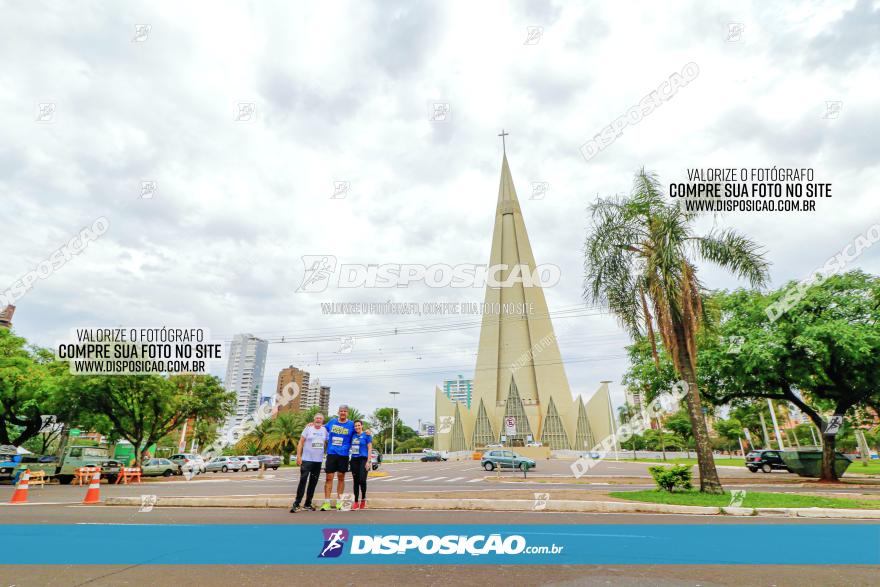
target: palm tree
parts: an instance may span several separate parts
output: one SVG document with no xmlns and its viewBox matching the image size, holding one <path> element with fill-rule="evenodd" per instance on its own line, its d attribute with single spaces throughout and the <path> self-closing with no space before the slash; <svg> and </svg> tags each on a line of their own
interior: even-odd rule
<svg viewBox="0 0 880 587">
<path fill-rule="evenodd" d="M 697 214 L 666 202 L 657 176 L 642 169 L 636 174 L 631 195 L 598 200 L 591 208 L 593 227 L 585 242 L 585 298 L 609 309 L 635 340 L 645 336 L 650 340 L 655 366 L 660 366 L 655 332 L 659 331 L 663 347 L 670 355 L 676 372 L 688 385 L 686 404 L 693 428 L 700 476 L 700 490 L 709 493 L 723 492 L 716 470 L 696 380 L 696 335 L 703 321 L 702 286 L 697 277 L 693 259 L 711 262 L 747 280 L 756 288 L 766 283 L 768 266 L 758 245 L 733 230 L 716 231 L 700 237 L 693 232 L 692 223 Z"/>
<path fill-rule="evenodd" d="M 236 448 L 242 454 L 260 454 L 263 450 L 267 449 L 267 439 L 271 431 L 273 420 L 267 419 L 262 421 L 247 434 L 242 437 L 236 444 Z"/>
<path fill-rule="evenodd" d="M 301 413 L 293 412 L 281 412 L 272 422 L 265 440 L 266 449 L 278 451 L 282 453 L 285 465 L 290 465 L 290 455 L 296 451 L 297 445 L 303 429 L 306 423 L 303 418 Z"/>
</svg>

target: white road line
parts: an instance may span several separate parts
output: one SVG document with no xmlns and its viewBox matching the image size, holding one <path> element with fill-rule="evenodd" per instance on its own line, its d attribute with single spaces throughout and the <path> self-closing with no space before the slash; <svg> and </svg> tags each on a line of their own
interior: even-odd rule
<svg viewBox="0 0 880 587">
<path fill-rule="evenodd" d="M 406 481 L 404 482 L 410 482 L 419 480 L 423 480 L 428 478 L 428 476 L 419 476 L 421 477 L 416 477 L 409 479 Z"/>
<path fill-rule="evenodd" d="M 454 477 L 456 478 L 448 479 L 447 482 L 453 482 L 465 479 L 465 477 Z"/>
<path fill-rule="evenodd" d="M 389 477 L 389 479 L 394 479 L 399 481 L 402 480 L 408 479 L 412 476 L 403 476 L 399 477 Z"/>
<path fill-rule="evenodd" d="M 468 481 L 468 483 L 472 483 L 482 481 L 482 479 L 480 478 L 476 478 Z"/>
<path fill-rule="evenodd" d="M 424 482 L 430 482 L 439 481 L 447 478 L 444 476 L 440 476 L 442 477 L 431 478 L 433 479 L 428 479 Z"/>
</svg>

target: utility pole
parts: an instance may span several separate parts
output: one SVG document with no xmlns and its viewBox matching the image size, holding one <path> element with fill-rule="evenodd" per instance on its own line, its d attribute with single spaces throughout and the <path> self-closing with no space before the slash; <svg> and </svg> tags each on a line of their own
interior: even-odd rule
<svg viewBox="0 0 880 587">
<path fill-rule="evenodd" d="M 395 453 L 394 445 L 395 439 L 396 410 L 396 408 L 392 405 L 392 427 L 391 448 L 391 452 L 392 458 Z M 392 395 L 393 400 L 392 401 L 393 404 L 396 403 L 396 397 L 401 392 L 395 391 L 388 392 Z"/>
</svg>

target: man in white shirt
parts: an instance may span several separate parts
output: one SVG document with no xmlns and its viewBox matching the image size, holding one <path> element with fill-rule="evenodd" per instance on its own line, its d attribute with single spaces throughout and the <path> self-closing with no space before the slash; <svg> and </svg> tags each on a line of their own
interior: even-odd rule
<svg viewBox="0 0 880 587">
<path fill-rule="evenodd" d="M 324 416 L 320 413 L 316 413 L 313 422 L 304 427 L 297 449 L 296 461 L 300 469 L 300 476 L 295 499 L 289 512 L 296 513 L 300 508 L 300 503 L 305 493 L 304 510 L 315 511 L 312 502 L 315 490 L 320 474 L 326 446 L 328 433 L 324 426 Z"/>
</svg>

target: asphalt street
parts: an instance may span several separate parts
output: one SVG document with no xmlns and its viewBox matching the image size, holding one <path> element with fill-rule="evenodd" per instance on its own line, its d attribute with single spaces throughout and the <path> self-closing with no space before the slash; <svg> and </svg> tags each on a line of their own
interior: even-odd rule
<svg viewBox="0 0 880 587">
<path fill-rule="evenodd" d="M 604 461 L 576 482 L 570 470 L 571 461 L 551 460 L 539 462 L 536 470 L 530 472 L 526 479 L 520 471 L 485 471 L 475 461 L 386 463 L 379 469 L 383 476 L 369 478 L 369 492 L 374 495 L 384 493 L 431 493 L 449 491 L 463 491 L 496 495 L 506 490 L 552 491 L 556 489 L 576 489 L 585 491 L 632 490 L 653 488 L 654 484 L 647 470 L 648 463 Z M 152 478 L 140 484 L 124 485 L 101 484 L 101 498 L 120 496 L 156 495 L 161 496 L 201 496 L 282 494 L 294 492 L 299 476 L 297 468 L 282 468 L 277 471 L 268 471 L 259 479 L 255 473 L 206 473 L 187 480 L 179 476 L 168 479 Z M 880 494 L 880 485 L 864 487 L 831 486 L 799 487 L 805 480 L 786 472 L 750 474 L 743 467 L 721 465 L 719 469 L 720 476 L 740 488 L 776 491 L 805 491 L 835 494 L 855 493 Z M 87 489 L 81 486 L 51 484 L 30 489 L 29 501 L 39 503 L 76 503 L 81 501 Z M 14 489 L 11 485 L 0 485 L 0 503 L 8 502 Z M 323 489 L 323 477 L 316 492 L 321 497 Z M 347 479 L 347 488 L 352 488 L 350 475 Z"/>
</svg>

